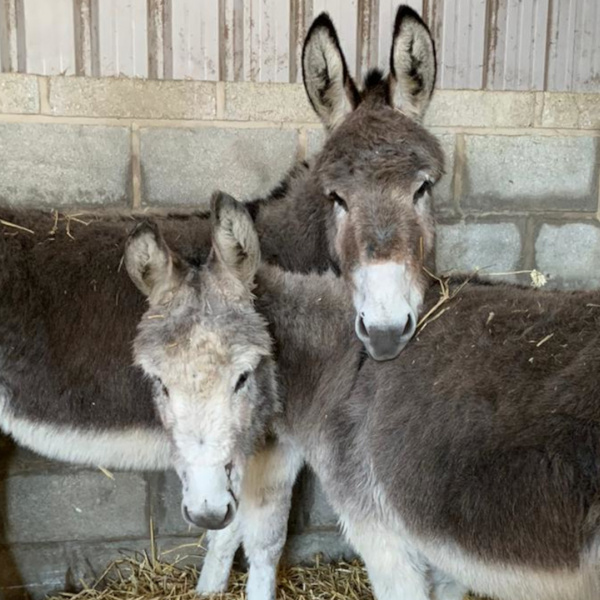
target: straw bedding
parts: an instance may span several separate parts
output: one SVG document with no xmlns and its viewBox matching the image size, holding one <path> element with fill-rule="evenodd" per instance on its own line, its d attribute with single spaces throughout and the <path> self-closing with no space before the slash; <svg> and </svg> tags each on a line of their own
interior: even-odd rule
<svg viewBox="0 0 600 600">
<path fill-rule="evenodd" d="M 96 582 L 85 584 L 79 593 L 62 593 L 48 600 L 148 600 L 198 600 L 194 590 L 198 576 L 196 567 L 182 564 L 180 559 L 170 562 L 163 556 L 156 557 L 153 550 L 151 555 L 124 556 L 112 562 Z M 315 565 L 307 567 L 288 567 L 279 571 L 277 600 L 374 600 L 365 569 L 358 561 L 347 563 L 323 564 L 317 557 Z M 245 600 L 244 590 L 246 579 L 246 573 L 234 572 L 231 579 L 228 593 L 215 596 L 218 600 Z M 477 600 L 471 597 L 464 600 Z"/>
</svg>

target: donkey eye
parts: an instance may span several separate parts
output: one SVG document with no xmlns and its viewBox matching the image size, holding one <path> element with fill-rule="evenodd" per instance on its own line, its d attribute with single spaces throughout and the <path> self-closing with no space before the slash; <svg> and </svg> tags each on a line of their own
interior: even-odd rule
<svg viewBox="0 0 600 600">
<path fill-rule="evenodd" d="M 333 191 L 328 194 L 330 195 L 329 196 L 330 200 L 334 202 L 344 210 L 348 213 L 348 207 L 345 201 L 337 192 Z"/>
<path fill-rule="evenodd" d="M 417 203 L 419 199 L 425 195 L 430 189 L 431 188 L 431 184 L 429 181 L 425 181 L 419 188 L 415 193 L 413 199 L 414 203 Z"/>
<path fill-rule="evenodd" d="M 237 393 L 244 385 L 248 379 L 250 372 L 245 372 L 239 377 L 234 390 Z"/>
</svg>

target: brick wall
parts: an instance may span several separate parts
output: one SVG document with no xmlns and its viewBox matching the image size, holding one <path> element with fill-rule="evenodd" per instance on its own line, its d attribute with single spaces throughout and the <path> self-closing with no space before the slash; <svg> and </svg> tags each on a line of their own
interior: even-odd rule
<svg viewBox="0 0 600 600">
<path fill-rule="evenodd" d="M 0 201 L 68 210 L 78 207 L 182 205 L 204 204 L 216 186 L 244 198 L 262 194 L 275 184 L 296 157 L 304 158 L 317 150 L 324 136 L 300 85 L 71 78 L 0 74 Z M 537 268 L 550 276 L 550 285 L 565 287 L 600 286 L 599 170 L 600 95 L 530 92 L 438 91 L 425 122 L 440 139 L 447 154 L 447 174 L 437 188 L 436 207 L 438 222 L 437 269 L 442 270 L 483 268 L 489 272 L 504 273 Z M 60 465 L 12 448 L 6 441 L 0 447 L 0 587 L 7 597 L 20 597 L 23 585 L 38 596 L 97 572 L 122 549 L 148 549 L 151 519 L 159 547 L 167 550 L 198 539 L 185 526 L 179 512 L 179 485 L 174 474 L 114 473 L 114 481 L 98 470 Z M 308 559 L 318 550 L 333 558 L 349 552 L 336 533 L 334 518 L 313 478 L 303 477 L 298 486 L 288 549 L 288 560 Z M 198 550 L 187 547 L 169 554 L 194 555 Z M 527 281 L 527 275 L 507 274 L 503 278 Z"/>
</svg>

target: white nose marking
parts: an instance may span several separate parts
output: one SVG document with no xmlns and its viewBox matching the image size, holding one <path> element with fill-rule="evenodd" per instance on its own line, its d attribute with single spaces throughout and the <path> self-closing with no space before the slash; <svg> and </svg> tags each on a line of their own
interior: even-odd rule
<svg viewBox="0 0 600 600">
<path fill-rule="evenodd" d="M 355 291 L 354 302 L 357 314 L 356 333 L 372 356 L 377 359 L 384 360 L 395 357 L 414 334 L 419 307 L 422 299 L 421 294 L 403 264 L 390 262 L 362 266 L 353 273 Z"/>
<path fill-rule="evenodd" d="M 353 276 L 355 292 L 354 297 L 355 308 L 357 312 L 363 319 L 366 327 L 390 327 L 399 328 L 406 324 L 409 313 L 416 315 L 421 299 L 419 291 L 414 285 L 404 264 L 393 262 L 386 262 L 363 266 L 355 270 Z"/>
</svg>

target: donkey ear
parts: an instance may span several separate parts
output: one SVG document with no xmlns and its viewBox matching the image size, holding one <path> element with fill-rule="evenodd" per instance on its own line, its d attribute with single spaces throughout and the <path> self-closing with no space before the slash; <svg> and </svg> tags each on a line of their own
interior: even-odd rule
<svg viewBox="0 0 600 600">
<path fill-rule="evenodd" d="M 126 243 L 124 259 L 127 271 L 131 279 L 141 292 L 148 296 L 160 288 L 166 290 L 171 288 L 176 278 L 173 267 L 173 257 L 156 224 L 149 221 L 143 221 L 133 230 Z"/>
<path fill-rule="evenodd" d="M 327 129 L 331 130 L 337 126 L 346 115 L 356 107 L 360 99 L 360 95 L 352 78 L 349 73 L 345 59 L 340 46 L 338 37 L 332 21 L 327 13 L 321 13 L 315 20 L 310 28 L 304 43 L 302 58 L 303 80 L 306 91 L 313 108 Z"/>
<path fill-rule="evenodd" d="M 401 5 L 398 10 L 395 21 L 390 63 L 390 78 L 393 102 L 401 110 L 416 120 L 421 120 L 429 104 L 436 78 L 436 59 L 434 42 L 428 27 L 414 10 L 405 5 Z"/>
<path fill-rule="evenodd" d="M 252 218 L 242 203 L 222 192 L 214 192 L 211 201 L 211 208 L 213 247 L 219 260 L 248 287 L 252 287 L 253 281 L 260 262 L 260 247 L 257 233 Z"/>
</svg>

